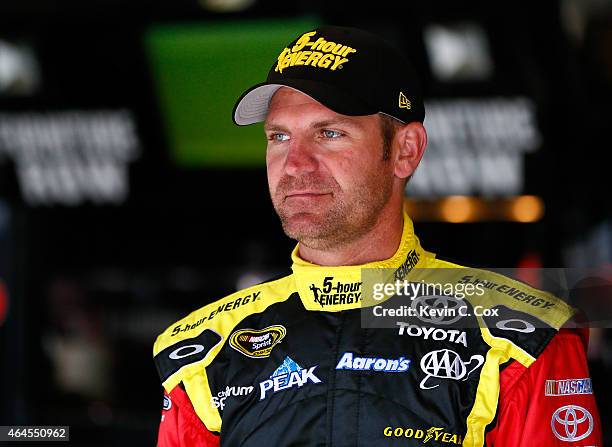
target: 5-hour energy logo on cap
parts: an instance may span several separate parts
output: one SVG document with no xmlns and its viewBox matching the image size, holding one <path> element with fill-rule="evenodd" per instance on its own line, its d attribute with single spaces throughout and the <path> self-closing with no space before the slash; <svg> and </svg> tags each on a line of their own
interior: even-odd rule
<svg viewBox="0 0 612 447">
<path fill-rule="evenodd" d="M 315 40 L 310 39 L 316 35 L 316 31 L 312 31 L 302 35 L 291 48 L 285 48 L 278 57 L 278 62 L 274 71 L 282 73 L 285 68 L 295 66 L 309 66 L 326 69 L 333 71 L 343 67 L 341 65 L 349 61 L 348 55 L 358 52 L 357 50 L 347 45 L 326 40 L 322 37 L 319 37 Z"/>
</svg>

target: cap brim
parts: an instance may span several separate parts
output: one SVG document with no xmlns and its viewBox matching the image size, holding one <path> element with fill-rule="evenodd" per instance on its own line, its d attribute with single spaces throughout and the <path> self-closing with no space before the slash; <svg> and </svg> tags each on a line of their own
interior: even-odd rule
<svg viewBox="0 0 612 447">
<path fill-rule="evenodd" d="M 255 85 L 244 93 L 237 102 L 233 111 L 233 121 L 238 125 L 247 125 L 264 121 L 267 115 L 270 101 L 277 90 L 283 87 L 289 87 L 306 95 L 334 111 L 343 115 L 356 116 L 374 114 L 379 111 L 355 99 L 353 95 L 346 93 L 336 87 L 317 81 L 298 79 L 285 79 L 280 83 L 264 83 Z"/>
</svg>

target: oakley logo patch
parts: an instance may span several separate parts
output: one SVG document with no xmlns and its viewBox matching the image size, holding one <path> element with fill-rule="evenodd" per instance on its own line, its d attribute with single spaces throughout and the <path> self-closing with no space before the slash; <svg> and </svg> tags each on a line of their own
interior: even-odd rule
<svg viewBox="0 0 612 447">
<path fill-rule="evenodd" d="M 209 353 L 222 342 L 223 338 L 217 333 L 210 329 L 206 329 L 198 336 L 179 341 L 159 352 L 154 358 L 155 363 L 163 384 L 172 376 L 185 367 L 204 360 Z"/>
</svg>

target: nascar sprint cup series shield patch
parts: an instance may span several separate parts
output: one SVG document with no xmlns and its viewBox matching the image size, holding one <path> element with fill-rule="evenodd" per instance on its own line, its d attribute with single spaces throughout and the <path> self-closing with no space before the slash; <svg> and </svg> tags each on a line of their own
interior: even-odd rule
<svg viewBox="0 0 612 447">
<path fill-rule="evenodd" d="M 251 358 L 264 358 L 269 356 L 274 346 L 281 342 L 286 334 L 286 328 L 281 325 L 273 325 L 260 330 L 254 329 L 242 329 L 235 332 L 230 336 L 229 344 L 233 348 L 244 355 Z"/>
</svg>

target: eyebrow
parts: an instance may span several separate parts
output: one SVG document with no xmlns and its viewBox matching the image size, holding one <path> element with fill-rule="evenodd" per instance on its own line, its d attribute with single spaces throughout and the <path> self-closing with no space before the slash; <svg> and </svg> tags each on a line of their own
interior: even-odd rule
<svg viewBox="0 0 612 447">
<path fill-rule="evenodd" d="M 348 125 L 352 127 L 361 127 L 355 121 L 348 118 L 337 118 L 315 122 L 311 127 L 318 128 L 323 128 L 332 126 L 337 125 Z"/>
<path fill-rule="evenodd" d="M 361 127 L 359 124 L 349 118 L 336 118 L 326 120 L 318 121 L 310 125 L 310 127 L 317 129 L 329 127 L 336 125 L 347 125 L 353 127 Z M 264 125 L 264 131 L 275 131 L 290 132 L 287 128 L 281 125 L 272 123 Z"/>
<path fill-rule="evenodd" d="M 264 131 L 276 131 L 289 132 L 289 131 L 286 127 L 272 123 L 272 124 L 265 123 L 264 126 Z"/>
</svg>

